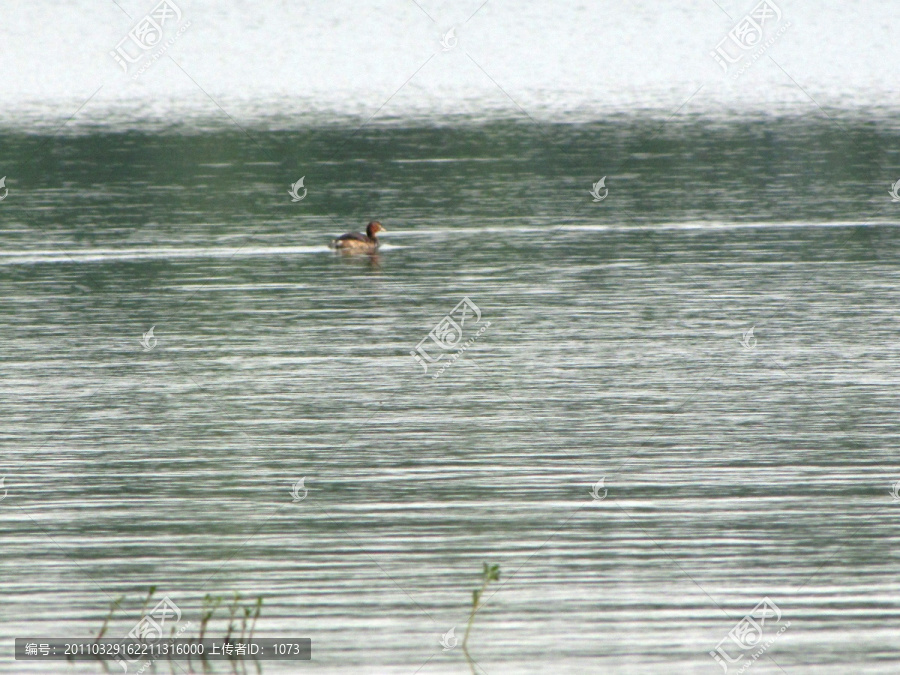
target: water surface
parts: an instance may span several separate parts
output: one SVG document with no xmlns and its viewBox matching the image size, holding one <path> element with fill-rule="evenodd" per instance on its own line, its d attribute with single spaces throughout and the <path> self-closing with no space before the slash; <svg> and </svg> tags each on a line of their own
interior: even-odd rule
<svg viewBox="0 0 900 675">
<path fill-rule="evenodd" d="M 408 125 L 163 134 L 135 131 L 0 136 L 9 197 L 0 204 L 3 246 L 0 255 L 2 453 L 0 659 L 2 672 L 53 672 L 11 661 L 14 636 L 94 636 L 115 597 L 128 596 L 107 634 L 121 636 L 133 627 L 150 584 L 173 599 L 196 628 L 204 594 L 265 599 L 257 634 L 312 637 L 312 663 L 264 663 L 263 672 L 462 673 L 468 668 L 458 648 L 443 653 L 438 638 L 453 627 L 461 638 L 483 561 L 502 566 L 470 638 L 470 650 L 485 673 L 602 672 L 722 672 L 709 653 L 761 599 L 770 597 L 790 623 L 753 672 L 895 673 L 898 656 L 897 507 L 889 491 L 900 475 L 893 444 L 897 436 L 898 207 L 888 195 L 900 139 L 883 120 L 841 119 L 847 134 L 826 119 L 772 118 L 717 124 L 691 117 L 667 121 L 640 115 L 581 125 L 499 121 L 442 128 Z M 489 325 L 451 367 L 424 371 L 408 353 L 466 296 Z M 334 257 L 327 239 L 376 217 L 389 229 L 377 259 Z M 303 175 L 308 196 L 292 204 L 287 189 Z M 607 198 L 594 203 L 589 189 L 606 174 Z M 227 611 L 218 611 L 210 631 L 224 635 Z M 305 499 L 293 501 L 291 489 L 304 476 Z M 100 670 L 84 663 L 57 672 Z"/>
</svg>

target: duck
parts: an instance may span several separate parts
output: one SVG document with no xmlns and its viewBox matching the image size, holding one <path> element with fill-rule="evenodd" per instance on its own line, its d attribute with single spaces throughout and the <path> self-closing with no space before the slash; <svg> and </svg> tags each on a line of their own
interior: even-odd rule
<svg viewBox="0 0 900 675">
<path fill-rule="evenodd" d="M 367 226 L 365 235 L 358 232 L 351 232 L 334 239 L 329 246 L 344 253 L 373 253 L 377 251 L 379 244 L 376 236 L 378 232 L 387 231 L 379 221 L 372 220 Z"/>
</svg>

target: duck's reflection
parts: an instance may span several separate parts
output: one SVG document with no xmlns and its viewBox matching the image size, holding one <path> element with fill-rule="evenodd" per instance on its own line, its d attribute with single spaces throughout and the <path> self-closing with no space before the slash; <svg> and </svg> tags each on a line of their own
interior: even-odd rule
<svg viewBox="0 0 900 675">
<path fill-rule="evenodd" d="M 376 251 L 363 255 L 349 255 L 343 254 L 339 256 L 342 264 L 360 267 L 365 266 L 372 270 L 381 272 L 382 268 L 382 262 L 380 254 Z"/>
</svg>

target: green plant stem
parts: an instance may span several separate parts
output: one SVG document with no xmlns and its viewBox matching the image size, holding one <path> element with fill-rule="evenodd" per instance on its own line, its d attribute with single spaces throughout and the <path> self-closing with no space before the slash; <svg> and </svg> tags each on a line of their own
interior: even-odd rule
<svg viewBox="0 0 900 675">
<path fill-rule="evenodd" d="M 142 619 L 146 608 L 150 600 L 154 594 L 156 589 L 155 584 L 149 588 L 149 592 L 143 603 L 140 614 Z"/>
<path fill-rule="evenodd" d="M 249 631 L 248 640 L 252 640 L 253 634 L 255 628 L 256 622 L 260 615 L 263 602 L 262 598 L 258 596 L 256 605 L 256 609 L 251 622 Z"/>
<path fill-rule="evenodd" d="M 201 623 L 199 631 L 199 641 L 203 640 L 207 624 L 211 619 L 216 608 L 221 601 L 221 597 L 216 597 L 214 600 L 208 593 L 203 600 L 203 607 L 201 613 Z"/>
<path fill-rule="evenodd" d="M 244 609 L 241 627 L 241 631 L 239 640 L 242 641 L 244 640 L 245 633 L 247 626 L 247 622 L 250 615 L 253 609 L 249 607 L 244 607 Z"/>
<path fill-rule="evenodd" d="M 234 600 L 230 608 L 229 622 L 227 632 L 225 638 L 226 643 L 231 635 L 233 628 L 233 623 L 234 619 L 237 609 L 240 596 L 236 591 L 234 595 Z"/>
<path fill-rule="evenodd" d="M 103 623 L 95 641 L 99 641 L 103 636 L 108 628 L 108 624 L 116 610 L 124 600 L 126 596 L 122 595 L 110 605 L 110 610 Z"/>
<path fill-rule="evenodd" d="M 481 605 L 480 600 L 490 580 L 486 578 L 477 594 L 473 596 L 473 604 L 468 621 L 462 644 L 462 648 L 473 675 L 476 673 L 474 663 L 467 649 L 467 643 L 474 620 L 475 616 Z"/>
</svg>

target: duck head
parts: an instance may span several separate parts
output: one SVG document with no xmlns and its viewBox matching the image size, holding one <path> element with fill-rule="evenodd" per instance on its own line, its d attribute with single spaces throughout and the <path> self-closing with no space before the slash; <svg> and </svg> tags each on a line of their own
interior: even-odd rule
<svg viewBox="0 0 900 675">
<path fill-rule="evenodd" d="M 386 231 L 385 229 L 379 221 L 371 221 L 367 226 L 366 231 L 368 238 L 374 239 L 378 232 Z"/>
</svg>

